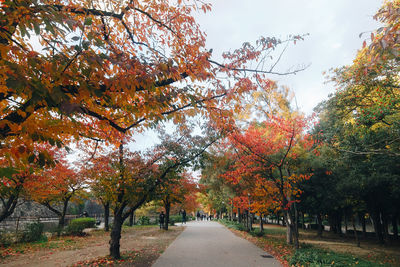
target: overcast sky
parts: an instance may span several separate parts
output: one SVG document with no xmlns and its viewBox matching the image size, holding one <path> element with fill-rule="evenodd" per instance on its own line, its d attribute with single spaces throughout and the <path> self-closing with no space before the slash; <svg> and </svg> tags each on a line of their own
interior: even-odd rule
<svg viewBox="0 0 400 267">
<path fill-rule="evenodd" d="M 261 36 L 275 37 L 284 39 L 289 35 L 310 34 L 304 41 L 298 43 L 288 49 L 277 70 L 284 71 L 299 64 L 312 64 L 308 69 L 296 75 L 286 76 L 270 76 L 275 79 L 282 85 L 288 86 L 295 91 L 297 103 L 300 109 L 310 115 L 314 107 L 328 96 L 335 89 L 333 84 L 325 84 L 325 79 L 322 72 L 351 63 L 362 43 L 370 34 L 359 37 L 359 33 L 372 31 L 380 26 L 372 17 L 382 4 L 382 0 L 226 0 L 209 0 L 213 5 L 211 13 L 195 15 L 197 19 L 207 36 L 207 48 L 213 48 L 213 55 L 218 59 L 222 52 L 240 47 L 243 42 L 253 42 Z M 150 130 L 136 137 L 136 142 L 130 147 L 134 150 L 140 150 L 150 147 L 157 139 L 157 135 Z"/>
<path fill-rule="evenodd" d="M 240 47 L 243 42 L 253 42 L 261 36 L 284 39 L 289 35 L 310 34 L 305 40 L 288 49 L 278 69 L 284 71 L 299 64 L 312 64 L 307 70 L 294 76 L 271 76 L 271 78 L 278 80 L 281 85 L 286 85 L 295 91 L 298 105 L 301 110 L 309 114 L 318 103 L 327 98 L 328 94 L 334 91 L 334 84 L 324 85 L 325 79 L 322 73 L 332 68 L 350 64 L 355 56 L 362 43 L 370 34 L 366 34 L 360 38 L 359 34 L 363 32 L 370 32 L 380 26 L 372 17 L 382 4 L 382 0 L 246 0 L 212 0 L 212 11 L 204 15 L 197 15 L 198 21 L 207 35 L 207 47 L 213 48 L 213 55 L 217 57 L 224 51 Z"/>
</svg>

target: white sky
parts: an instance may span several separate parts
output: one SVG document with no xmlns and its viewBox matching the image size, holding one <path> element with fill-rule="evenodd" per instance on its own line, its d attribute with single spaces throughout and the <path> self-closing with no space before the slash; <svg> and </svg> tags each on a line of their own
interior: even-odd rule
<svg viewBox="0 0 400 267">
<path fill-rule="evenodd" d="M 246 0 L 209 0 L 213 6 L 212 11 L 206 14 L 201 14 L 197 16 L 200 26 L 207 35 L 207 48 L 213 48 L 213 55 L 217 58 L 224 51 L 240 47 L 243 42 L 253 42 L 261 36 L 285 39 L 288 35 L 311 34 L 303 41 L 298 43 L 294 46 L 289 47 L 277 70 L 284 71 L 299 64 L 312 64 L 309 68 L 303 72 L 290 76 L 271 76 L 271 78 L 277 80 L 279 84 L 288 86 L 295 91 L 298 107 L 309 115 L 318 103 L 327 98 L 328 94 L 334 91 L 334 84 L 324 85 L 325 79 L 322 72 L 351 63 L 362 43 L 371 34 L 365 34 L 360 38 L 359 33 L 373 31 L 380 26 L 372 17 L 382 4 L 382 0 Z"/>
<path fill-rule="evenodd" d="M 372 17 L 382 4 L 382 0 L 246 0 L 209 0 L 213 6 L 210 13 L 195 15 L 203 31 L 207 34 L 207 49 L 213 48 L 213 57 L 218 60 L 222 52 L 238 48 L 245 42 L 254 42 L 261 36 L 285 39 L 289 35 L 309 34 L 305 40 L 289 47 L 277 70 L 285 71 L 293 66 L 312 63 L 310 67 L 297 75 L 285 76 L 271 76 L 271 78 L 277 80 L 279 84 L 288 86 L 295 91 L 297 103 L 300 109 L 307 114 L 311 114 L 314 107 L 320 102 L 327 99 L 328 94 L 335 90 L 333 83 L 325 84 L 326 79 L 322 73 L 330 69 L 350 64 L 355 57 L 357 50 L 362 47 L 362 43 L 370 34 L 365 34 L 360 38 L 359 33 L 373 31 L 380 26 Z M 131 147 L 135 150 L 141 150 L 152 146 L 157 139 L 157 135 L 152 130 L 135 137 L 136 141 Z"/>
</svg>

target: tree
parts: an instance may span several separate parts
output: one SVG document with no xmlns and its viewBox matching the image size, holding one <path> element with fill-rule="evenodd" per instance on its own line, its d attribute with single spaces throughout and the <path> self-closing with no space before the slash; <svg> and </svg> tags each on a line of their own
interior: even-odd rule
<svg viewBox="0 0 400 267">
<path fill-rule="evenodd" d="M 50 168 L 54 166 L 54 162 L 51 155 L 44 145 L 35 145 L 32 150 L 28 150 L 28 148 L 22 144 L 21 146 L 3 148 L 4 156 L 0 158 L 0 199 L 2 203 L 0 213 L 0 222 L 12 215 L 18 203 L 21 198 L 29 198 L 28 190 L 29 192 L 29 184 L 26 182 L 33 181 L 39 178 L 44 167 Z"/>
<path fill-rule="evenodd" d="M 91 161 L 92 165 L 86 168 L 84 172 L 88 182 L 90 183 L 90 190 L 94 195 L 102 204 L 104 209 L 104 213 L 105 231 L 109 232 L 109 224 L 110 206 L 113 200 L 112 191 L 109 187 L 112 186 L 113 177 L 116 175 L 116 171 L 114 167 L 110 158 L 111 154 L 98 157 L 94 158 Z"/>
<path fill-rule="evenodd" d="M 280 72 L 274 70 L 280 56 L 268 66 L 267 57 L 279 44 L 298 41 L 302 36 L 293 36 L 286 40 L 261 37 L 254 46 L 247 42 L 240 48 L 224 55 L 224 64 L 212 60 L 211 50 L 205 48 L 205 36 L 191 14 L 197 10 L 209 11 L 211 6 L 198 1 L 164 1 L 160 2 L 131 0 L 119 1 L 67 1 L 7 0 L 1 2 L 0 19 L 0 58 L 1 74 L 0 109 L 5 112 L 0 116 L 0 154 L 11 147 L 18 147 L 23 141 L 29 158 L 32 154 L 34 144 L 47 142 L 60 147 L 66 145 L 67 140 L 87 138 L 94 140 L 104 139 L 123 150 L 124 139 L 135 131 L 141 131 L 163 120 L 173 119 L 176 123 L 182 123 L 187 116 L 194 116 L 199 113 L 221 124 L 228 120 L 232 110 L 237 109 L 237 99 L 256 88 L 258 83 L 266 78 L 266 74 L 286 74 L 299 72 L 302 68 L 287 72 Z M 262 63 L 258 69 L 248 68 L 257 61 Z M 121 256 L 113 248 L 111 254 L 115 258 Z M 30 45 L 33 41 L 40 42 L 36 47 Z M 16 159 L 19 154 L 11 154 Z"/>
<path fill-rule="evenodd" d="M 78 172 L 70 167 L 64 159 L 58 159 L 56 165 L 52 168 L 43 170 L 43 171 L 37 179 L 26 182 L 29 189 L 29 194 L 33 200 L 43 205 L 56 214 L 59 218 L 58 228 L 62 230 L 65 224 L 65 217 L 70 200 L 76 199 L 83 190 L 85 188 L 83 176 Z"/>
<path fill-rule="evenodd" d="M 169 219 L 170 215 L 171 207 L 172 205 L 177 204 L 183 205 L 185 202 L 185 197 L 189 194 L 194 194 L 196 191 L 196 184 L 192 180 L 194 179 L 187 173 L 182 173 L 170 172 L 167 176 L 168 183 L 165 183 L 159 187 L 158 191 L 157 196 L 162 202 L 164 206 L 165 212 L 165 220 L 164 229 L 168 230 Z"/>
<path fill-rule="evenodd" d="M 295 247 L 298 247 L 298 238 L 297 231 L 295 202 L 299 197 L 300 191 L 298 187 L 298 182 L 309 178 L 310 174 L 299 172 L 297 162 L 302 154 L 309 150 L 312 143 L 304 132 L 307 126 L 307 120 L 302 116 L 294 113 L 289 117 L 285 118 L 271 115 L 269 120 L 259 123 L 254 123 L 244 132 L 234 132 L 230 137 L 230 141 L 238 151 L 236 168 L 225 175 L 235 183 L 243 179 L 248 179 L 256 188 L 264 190 L 265 196 L 269 196 L 271 201 L 275 202 L 279 205 L 280 210 L 284 212 L 284 217 L 287 227 L 287 242 L 292 244 L 294 240 Z M 247 192 L 251 195 L 259 191 L 254 189 Z"/>
</svg>

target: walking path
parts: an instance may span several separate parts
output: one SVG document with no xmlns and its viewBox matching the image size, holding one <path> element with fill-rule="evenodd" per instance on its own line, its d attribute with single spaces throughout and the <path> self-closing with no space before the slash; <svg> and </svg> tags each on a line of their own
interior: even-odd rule
<svg viewBox="0 0 400 267">
<path fill-rule="evenodd" d="M 201 221 L 197 222 L 191 222 L 187 223 L 187 227 L 159 258 L 152 267 L 166 267 L 171 266 L 175 267 L 186 266 L 196 267 L 213 266 L 252 267 L 261 266 L 265 267 L 280 266 L 280 263 L 267 253 L 248 241 L 236 236 L 230 231 L 223 226 L 216 222 L 206 221 Z"/>
</svg>

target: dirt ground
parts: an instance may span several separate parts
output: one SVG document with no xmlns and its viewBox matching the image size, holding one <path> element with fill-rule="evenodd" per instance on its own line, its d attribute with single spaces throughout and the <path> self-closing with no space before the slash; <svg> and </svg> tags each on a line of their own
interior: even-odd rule
<svg viewBox="0 0 400 267">
<path fill-rule="evenodd" d="M 7 257 L 0 262 L 0 266 L 8 266 L 10 267 L 17 266 L 76 266 L 87 265 L 91 261 L 109 254 L 109 248 L 108 244 L 109 238 L 109 233 L 96 233 L 82 238 L 82 240 L 66 250 L 62 250 L 58 247 L 53 249 L 51 248 L 45 248 Z M 150 266 L 166 248 L 180 233 L 185 228 L 180 226 L 171 227 L 169 231 L 160 230 L 158 227 L 146 227 L 138 228 L 136 227 L 124 229 L 121 241 L 121 253 L 128 252 L 135 255 L 135 262 L 134 266 Z M 122 264 L 129 267 L 132 264 Z"/>
<path fill-rule="evenodd" d="M 360 238 L 360 247 L 357 247 L 354 236 L 345 236 L 347 235 L 340 236 L 328 232 L 324 232 L 322 238 L 316 237 L 316 231 L 306 231 L 300 230 L 300 242 L 308 244 L 316 245 L 322 248 L 332 250 L 336 252 L 343 253 L 348 253 L 359 256 L 365 258 L 369 258 L 384 257 L 388 256 L 396 258 L 400 262 L 400 242 L 392 242 L 392 244 L 386 245 L 382 245 L 378 244 L 375 240 L 371 239 L 366 239 Z"/>
<path fill-rule="evenodd" d="M 328 249 L 336 252 L 350 254 L 367 259 L 382 258 L 391 257 L 396 259 L 396 262 L 400 262 L 400 241 L 396 242 L 392 241 L 392 244 L 384 245 L 380 245 L 373 239 L 364 239 L 360 236 L 360 247 L 357 247 L 354 236 L 350 235 L 344 235 L 340 236 L 333 233 L 324 231 L 322 237 L 317 237 L 317 230 L 305 230 L 299 229 L 299 239 L 300 243 L 311 244 L 324 249 Z M 286 227 L 268 224 L 264 226 L 267 229 L 281 229 L 283 234 Z M 254 226 L 258 228 L 258 225 Z"/>
</svg>

